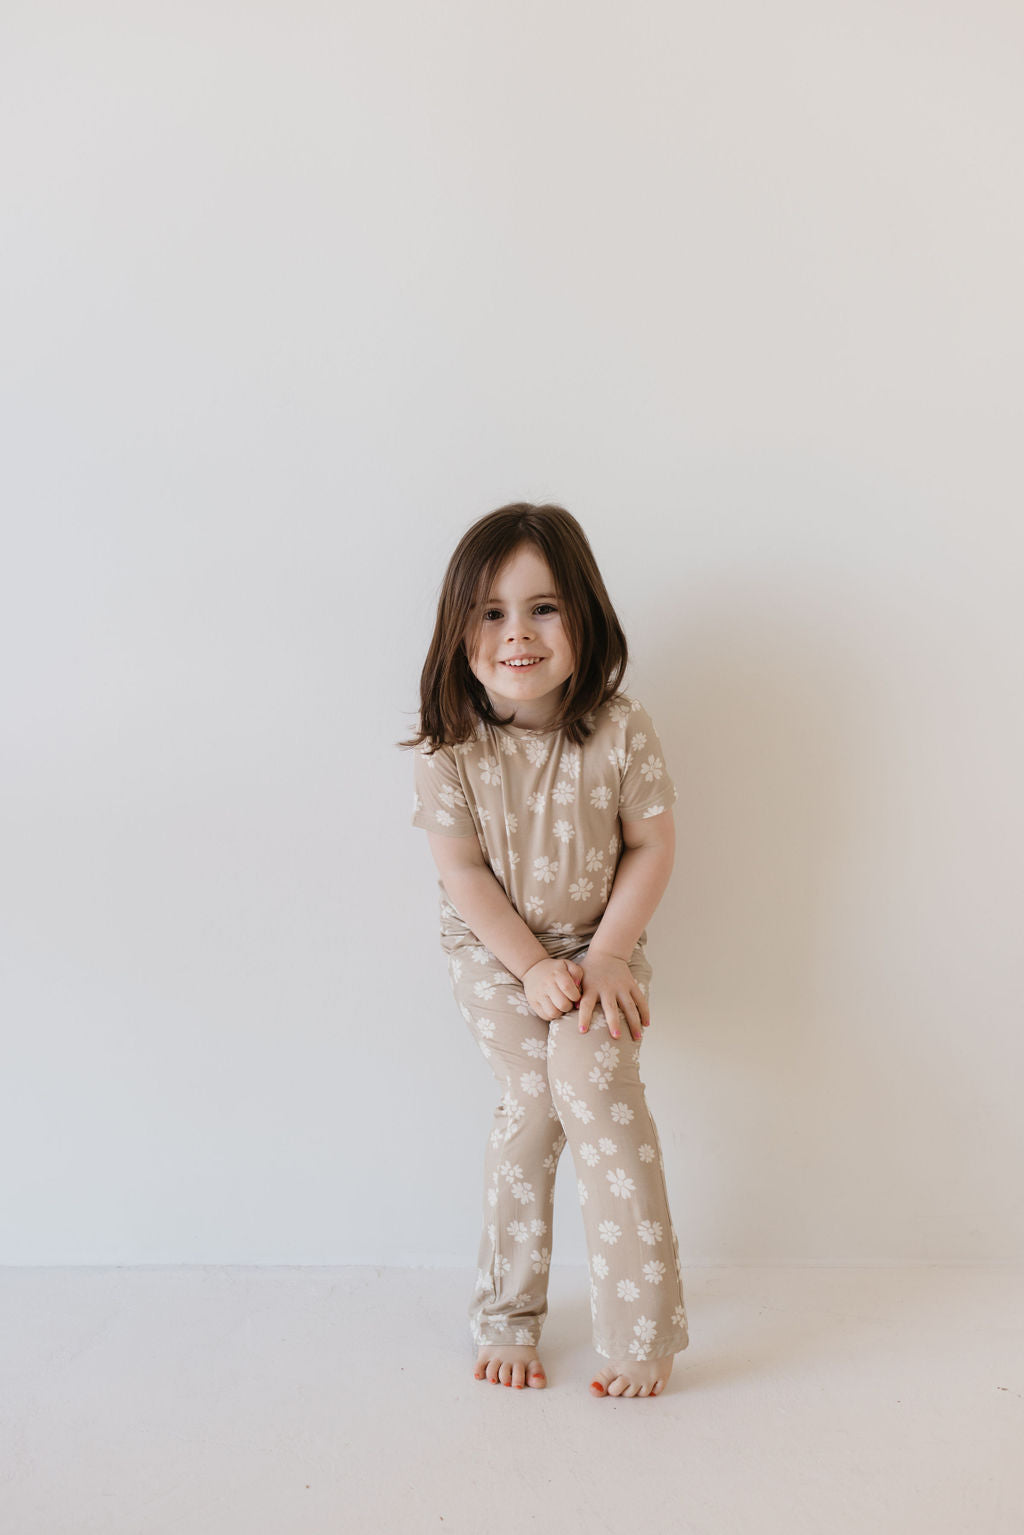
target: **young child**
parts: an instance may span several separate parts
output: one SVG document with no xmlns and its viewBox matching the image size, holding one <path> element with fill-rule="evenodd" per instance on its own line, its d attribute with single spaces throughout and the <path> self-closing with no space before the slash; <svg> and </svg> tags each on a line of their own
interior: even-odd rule
<svg viewBox="0 0 1024 1535">
<path fill-rule="evenodd" d="M 546 1313 L 555 1173 L 566 1138 L 572 1149 L 589 1251 L 594 1345 L 603 1362 L 590 1385 L 594 1396 L 659 1395 L 688 1336 L 677 1241 L 670 1217 L 660 1143 L 638 1071 L 643 1033 L 650 1023 L 645 927 L 668 883 L 674 855 L 673 788 L 652 721 L 639 703 L 618 691 L 628 662 L 626 642 L 584 532 L 566 509 L 522 503 L 503 507 L 470 526 L 453 554 L 442 586 L 435 629 L 421 678 L 420 732 L 405 746 L 416 746 L 413 825 L 425 829 L 440 878 L 441 938 L 457 1003 L 502 1089 L 485 1153 L 485 1209 L 476 1288 L 469 1309 L 477 1355 L 476 1378 L 518 1387 L 546 1385 L 536 1346 Z"/>
</svg>

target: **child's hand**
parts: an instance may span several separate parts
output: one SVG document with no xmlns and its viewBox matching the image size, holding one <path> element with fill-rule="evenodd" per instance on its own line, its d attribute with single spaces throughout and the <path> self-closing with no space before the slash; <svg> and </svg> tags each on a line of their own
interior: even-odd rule
<svg viewBox="0 0 1024 1535">
<path fill-rule="evenodd" d="M 527 1000 L 533 1012 L 546 1021 L 552 1021 L 575 1008 L 580 999 L 579 983 L 583 978 L 583 969 L 572 960 L 549 958 L 536 962 L 523 977 L 523 984 Z"/>
<path fill-rule="evenodd" d="M 648 1005 L 626 962 L 618 957 L 588 950 L 584 962 L 583 993 L 579 1008 L 579 1025 L 581 1033 L 588 1031 L 595 1006 L 600 1003 L 612 1037 L 620 1038 L 619 1012 L 623 1014 L 633 1040 L 639 1041 L 650 1022 Z"/>
</svg>

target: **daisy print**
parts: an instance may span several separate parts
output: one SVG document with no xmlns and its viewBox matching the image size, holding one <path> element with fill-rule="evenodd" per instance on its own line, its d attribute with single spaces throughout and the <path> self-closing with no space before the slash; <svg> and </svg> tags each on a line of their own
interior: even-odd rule
<svg viewBox="0 0 1024 1535">
<path fill-rule="evenodd" d="M 593 872 L 602 866 L 604 862 L 604 851 L 596 848 L 591 848 L 587 851 L 586 858 L 586 868 L 588 872 Z"/>
<path fill-rule="evenodd" d="M 656 1154 L 654 1149 L 649 1143 L 645 1143 L 638 1148 L 638 1155 L 641 1161 L 648 1164 L 654 1160 Z"/>
<path fill-rule="evenodd" d="M 563 806 L 571 803 L 575 799 L 576 791 L 573 784 L 564 780 L 560 780 L 552 792 L 552 797 L 556 803 Z"/>
<path fill-rule="evenodd" d="M 534 877 L 544 883 L 550 883 L 554 881 L 559 867 L 558 859 L 552 860 L 548 855 L 541 855 L 533 860 Z"/>
<path fill-rule="evenodd" d="M 637 1233 L 641 1240 L 649 1245 L 654 1245 L 662 1239 L 663 1229 L 659 1222 L 652 1220 L 644 1220 L 637 1225 Z"/>
<path fill-rule="evenodd" d="M 578 902 L 588 900 L 593 892 L 593 882 L 581 875 L 580 879 L 571 883 L 569 889 L 571 899 Z"/>
<path fill-rule="evenodd" d="M 507 1098 L 506 1110 L 508 1126 L 510 1131 L 516 1128 L 526 1115 L 526 1108 L 516 1099 L 510 1096 Z"/>
<path fill-rule="evenodd" d="M 549 752 L 548 744 L 542 738 L 528 736 L 524 738 L 523 744 L 526 755 L 530 763 L 535 766 L 542 766 L 547 759 Z"/>
<path fill-rule="evenodd" d="M 598 1146 L 600 1150 L 604 1155 L 609 1156 L 616 1154 L 618 1148 L 616 1143 L 607 1137 L 599 1138 Z"/>
<path fill-rule="evenodd" d="M 532 1098 L 537 1098 L 546 1088 L 545 1078 L 539 1073 L 535 1071 L 520 1075 L 520 1086 L 522 1091 Z"/>
<path fill-rule="evenodd" d="M 515 834 L 518 830 L 518 817 L 514 812 L 510 812 L 505 817 L 505 823 L 507 832 L 510 836 Z"/>
<path fill-rule="evenodd" d="M 530 811 L 535 814 L 539 814 L 545 809 L 546 803 L 546 795 L 536 790 L 527 797 L 527 806 Z"/>
<path fill-rule="evenodd" d="M 564 819 L 560 819 L 555 823 L 554 830 L 554 834 L 563 844 L 567 845 L 572 838 L 576 835 L 575 827 L 568 821 Z"/>
<path fill-rule="evenodd" d="M 597 1164 L 600 1158 L 597 1150 L 593 1145 L 588 1142 L 583 1142 L 579 1148 L 581 1157 L 588 1165 L 592 1167 Z"/>
<path fill-rule="evenodd" d="M 601 809 L 606 809 L 609 805 L 611 801 L 611 789 L 607 786 L 602 785 L 591 790 L 590 797 L 591 804 L 594 808 Z"/>
<path fill-rule="evenodd" d="M 652 782 L 662 777 L 664 768 L 662 760 L 651 753 L 645 762 L 640 763 L 640 770 L 647 782 Z"/>
<path fill-rule="evenodd" d="M 614 1171 L 609 1168 L 606 1172 L 606 1177 L 608 1181 L 611 1193 L 618 1198 L 626 1198 L 635 1192 L 635 1185 L 633 1180 L 627 1176 L 624 1169 L 617 1167 Z"/>
<path fill-rule="evenodd" d="M 498 758 L 490 756 L 481 757 L 477 764 L 483 784 L 490 785 L 499 783 L 501 776 Z"/>
<path fill-rule="evenodd" d="M 606 1278 L 609 1272 L 609 1266 L 606 1260 L 602 1254 L 597 1254 L 591 1261 L 591 1266 L 595 1275 L 600 1278 Z"/>
<path fill-rule="evenodd" d="M 619 1124 L 628 1124 L 634 1119 L 634 1112 L 629 1106 L 622 1102 L 616 1102 L 611 1105 L 610 1111 L 612 1119 Z"/>
<path fill-rule="evenodd" d="M 546 1247 L 536 1248 L 530 1254 L 534 1273 L 547 1273 L 550 1265 L 550 1249 Z"/>
<path fill-rule="evenodd" d="M 618 1282 L 617 1289 L 617 1293 L 620 1299 L 632 1302 L 638 1300 L 640 1296 L 640 1292 L 635 1283 L 631 1280 L 626 1279 Z"/>
<path fill-rule="evenodd" d="M 648 1344 L 654 1341 L 656 1330 L 656 1322 L 642 1315 L 634 1325 L 634 1332 L 640 1341 Z"/>
<path fill-rule="evenodd" d="M 649 1260 L 643 1267 L 643 1277 L 649 1283 L 656 1285 L 661 1284 L 666 1272 L 666 1265 L 660 1260 Z"/>
<path fill-rule="evenodd" d="M 621 1228 L 616 1222 L 609 1220 L 599 1223 L 598 1232 L 601 1240 L 609 1245 L 613 1245 L 618 1242 L 622 1233 Z"/>
</svg>

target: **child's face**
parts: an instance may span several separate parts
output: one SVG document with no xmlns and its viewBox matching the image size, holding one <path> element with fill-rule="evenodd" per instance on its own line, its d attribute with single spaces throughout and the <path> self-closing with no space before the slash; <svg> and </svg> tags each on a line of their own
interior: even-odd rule
<svg viewBox="0 0 1024 1535">
<path fill-rule="evenodd" d="M 562 604 L 547 563 L 534 545 L 521 545 L 499 571 L 476 617 L 482 618 L 479 636 L 473 649 L 472 623 L 467 631 L 466 648 L 471 671 L 485 689 L 497 713 L 515 713 L 515 724 L 532 728 L 544 728 L 557 712 L 564 684 L 572 674 L 574 657 L 562 620 Z M 533 663 L 517 666 L 510 664 L 512 657 Z"/>
</svg>

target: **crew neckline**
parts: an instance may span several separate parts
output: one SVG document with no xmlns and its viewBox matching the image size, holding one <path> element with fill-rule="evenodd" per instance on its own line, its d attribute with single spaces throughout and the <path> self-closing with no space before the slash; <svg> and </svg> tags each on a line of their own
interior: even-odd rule
<svg viewBox="0 0 1024 1535">
<path fill-rule="evenodd" d="M 556 733 L 559 727 L 552 725 L 545 727 L 530 727 L 513 724 L 497 725 L 494 728 L 519 735 L 544 735 Z"/>
</svg>

